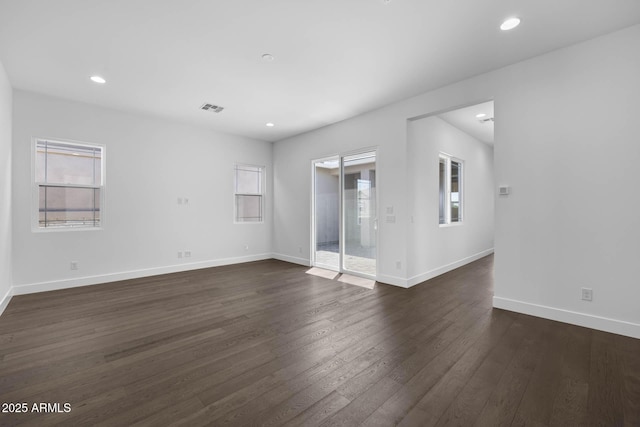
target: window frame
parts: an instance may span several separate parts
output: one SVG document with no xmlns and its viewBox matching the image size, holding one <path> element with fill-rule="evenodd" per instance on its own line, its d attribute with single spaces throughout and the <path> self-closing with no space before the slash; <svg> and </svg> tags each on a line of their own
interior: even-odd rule
<svg viewBox="0 0 640 427">
<path fill-rule="evenodd" d="M 31 230 L 38 233 L 59 232 L 86 231 L 100 231 L 104 229 L 105 225 L 105 204 L 106 182 L 106 145 L 97 143 L 90 143 L 79 141 L 57 138 L 32 137 L 31 150 L 31 185 L 32 189 L 31 218 Z M 74 184 L 63 184 L 42 182 L 37 180 L 38 168 L 38 164 L 37 151 L 39 142 L 46 142 L 57 143 L 76 146 L 86 148 L 99 148 L 101 152 L 100 167 L 100 184 L 96 185 Z M 99 189 L 100 197 L 99 195 L 100 216 L 99 225 L 64 226 L 44 227 L 40 226 L 39 216 L 40 206 L 40 187 L 44 185 L 49 187 L 68 188 L 72 188 Z"/>
<path fill-rule="evenodd" d="M 464 210 L 465 187 L 464 184 L 465 171 L 464 160 L 446 153 L 440 152 L 438 158 L 438 221 L 439 227 L 446 227 L 462 225 L 465 219 Z M 458 221 L 452 221 L 451 186 L 452 188 L 452 163 L 456 163 L 459 165 L 458 174 L 458 192 L 459 196 L 458 211 Z M 441 216 L 441 197 L 440 190 L 441 186 L 440 177 L 440 165 L 443 160 L 445 165 L 444 172 L 444 179 L 445 183 L 444 190 L 444 222 L 440 222 Z"/>
<path fill-rule="evenodd" d="M 234 164 L 233 173 L 233 224 L 264 224 L 266 215 L 265 207 L 266 185 L 266 167 L 262 165 L 258 165 L 238 162 Z M 259 169 L 261 182 L 260 184 L 261 192 L 259 193 L 241 193 L 237 192 L 237 186 L 238 176 L 237 172 L 241 167 Z M 260 196 L 260 221 L 238 221 L 238 196 Z"/>
</svg>

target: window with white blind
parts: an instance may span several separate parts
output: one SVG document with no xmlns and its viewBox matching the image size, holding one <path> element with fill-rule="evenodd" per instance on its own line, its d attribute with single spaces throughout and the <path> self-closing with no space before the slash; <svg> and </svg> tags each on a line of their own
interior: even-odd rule
<svg viewBox="0 0 640 427">
<path fill-rule="evenodd" d="M 264 168 L 259 166 L 243 165 L 237 164 L 235 167 L 235 222 L 240 223 L 247 223 L 245 222 L 258 223 L 263 222 L 264 218 L 264 199 Z"/>
<path fill-rule="evenodd" d="M 65 229 L 100 228 L 102 220 L 104 173 L 104 147 L 99 145 L 43 139 L 34 139 L 34 166 L 35 173 L 34 186 L 35 198 L 37 198 L 37 212 L 35 212 L 34 229 Z"/>
</svg>

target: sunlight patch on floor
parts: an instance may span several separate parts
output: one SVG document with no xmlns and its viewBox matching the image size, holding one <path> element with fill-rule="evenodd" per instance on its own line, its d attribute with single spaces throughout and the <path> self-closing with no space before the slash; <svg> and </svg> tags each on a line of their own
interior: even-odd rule
<svg viewBox="0 0 640 427">
<path fill-rule="evenodd" d="M 375 280 L 354 276 L 346 274 L 342 274 L 337 280 L 341 282 L 362 287 L 369 289 L 373 289 L 375 285 Z"/>
<path fill-rule="evenodd" d="M 374 288 L 375 284 L 375 280 L 360 277 L 347 274 L 341 274 L 335 271 L 330 270 L 317 267 L 313 267 L 306 271 L 306 274 L 308 274 L 320 277 L 331 280 L 336 280 L 340 282 L 348 284 L 366 288 L 370 290 Z"/>
<path fill-rule="evenodd" d="M 338 272 L 333 271 L 316 267 L 313 267 L 306 271 L 307 275 L 308 274 L 321 277 L 332 280 L 336 278 L 339 274 Z"/>
</svg>

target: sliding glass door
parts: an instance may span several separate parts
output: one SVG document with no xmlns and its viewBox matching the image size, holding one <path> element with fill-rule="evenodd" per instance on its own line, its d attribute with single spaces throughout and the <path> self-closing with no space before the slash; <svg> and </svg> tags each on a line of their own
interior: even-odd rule
<svg viewBox="0 0 640 427">
<path fill-rule="evenodd" d="M 317 160 L 313 162 L 313 253 L 315 266 L 372 278 L 376 276 L 377 209 L 376 178 L 376 152 L 371 152 L 360 153 Z"/>
<path fill-rule="evenodd" d="M 376 156 L 375 151 L 342 157 L 343 180 L 342 205 L 343 228 L 342 263 L 343 271 L 371 277 L 375 277 L 376 273 L 377 210 L 376 205 Z"/>
<path fill-rule="evenodd" d="M 314 246 L 313 250 L 315 266 L 340 272 L 340 159 L 337 157 L 314 161 L 313 165 L 314 171 Z"/>
</svg>

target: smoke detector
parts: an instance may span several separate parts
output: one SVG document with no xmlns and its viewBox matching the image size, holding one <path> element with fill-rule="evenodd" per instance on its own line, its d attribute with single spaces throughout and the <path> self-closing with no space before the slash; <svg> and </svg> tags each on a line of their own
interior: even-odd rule
<svg viewBox="0 0 640 427">
<path fill-rule="evenodd" d="M 224 107 L 223 107 L 208 103 L 204 103 L 200 108 L 205 111 L 211 111 L 209 112 L 219 113 L 224 110 Z"/>
</svg>

